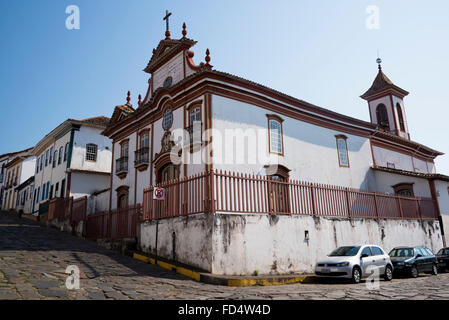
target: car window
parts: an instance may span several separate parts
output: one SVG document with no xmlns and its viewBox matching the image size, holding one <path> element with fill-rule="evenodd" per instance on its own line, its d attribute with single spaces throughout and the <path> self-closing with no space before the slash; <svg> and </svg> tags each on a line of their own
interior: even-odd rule
<svg viewBox="0 0 449 320">
<path fill-rule="evenodd" d="M 366 255 L 370 256 L 372 255 L 371 251 L 369 247 L 366 247 L 362 250 L 361 255 L 367 254 Z"/>
<path fill-rule="evenodd" d="M 430 249 L 426 248 L 424 248 L 424 251 L 426 251 L 428 256 L 432 256 L 433 254 L 433 253 Z"/>
<path fill-rule="evenodd" d="M 446 249 L 444 254 L 449 255 L 449 249 Z"/>
<path fill-rule="evenodd" d="M 419 254 L 419 255 L 424 256 L 426 255 L 420 250 L 422 249 L 419 248 L 415 248 L 415 256 Z"/>
<path fill-rule="evenodd" d="M 334 250 L 329 256 L 355 256 L 358 252 L 360 250 L 360 246 L 357 246 L 353 247 L 340 247 Z"/>
<path fill-rule="evenodd" d="M 374 247 L 375 246 L 371 247 L 371 248 L 373 255 L 382 255 L 384 254 L 382 250 L 378 247 Z"/>
<path fill-rule="evenodd" d="M 411 248 L 398 248 L 394 249 L 388 254 L 392 257 L 413 257 L 414 255 L 413 249 Z"/>
</svg>

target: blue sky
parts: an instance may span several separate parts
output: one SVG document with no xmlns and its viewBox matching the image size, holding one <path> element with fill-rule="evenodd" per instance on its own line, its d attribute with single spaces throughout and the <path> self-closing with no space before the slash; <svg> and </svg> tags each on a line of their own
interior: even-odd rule
<svg viewBox="0 0 449 320">
<path fill-rule="evenodd" d="M 132 91 L 132 103 L 136 104 L 137 95 L 146 93 L 148 75 L 142 71 L 150 58 L 153 49 L 163 37 L 165 28 L 162 18 L 166 9 L 172 11 L 171 30 L 173 39 L 181 37 L 181 24 L 187 22 L 188 36 L 199 42 L 194 48 L 196 63 L 203 61 L 206 48 L 210 48 L 214 69 L 235 74 L 268 86 L 325 108 L 368 121 L 369 116 L 366 102 L 358 97 L 371 85 L 377 72 L 376 58 L 378 49 L 383 60 L 383 70 L 394 83 L 411 92 L 405 101 L 407 119 L 413 140 L 449 154 L 448 132 L 449 106 L 448 76 L 449 72 L 449 2 L 445 0 L 428 2 L 406 0 L 384 1 L 345 0 L 289 1 L 207 1 L 203 0 L 181 1 L 46 0 L 34 1 L 24 0 L 4 1 L 0 1 L 0 36 L 2 43 L 0 53 L 0 137 L 0 154 L 32 146 L 46 134 L 67 118 L 85 118 L 100 115 L 111 116 L 114 106 L 125 103 L 126 91 Z M 67 5 L 77 5 L 80 10 L 80 30 L 67 30 L 65 26 Z M 365 22 L 368 16 L 366 9 L 371 4 L 380 8 L 380 30 L 366 29 Z M 449 155 L 437 159 L 437 170 L 449 175 Z"/>
</svg>

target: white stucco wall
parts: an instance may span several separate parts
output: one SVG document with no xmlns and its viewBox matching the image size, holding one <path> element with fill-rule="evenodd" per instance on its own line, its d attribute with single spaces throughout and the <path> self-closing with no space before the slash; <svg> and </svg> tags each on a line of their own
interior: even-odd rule
<svg viewBox="0 0 449 320">
<path fill-rule="evenodd" d="M 80 130 L 75 131 L 71 162 L 70 167 L 72 169 L 87 170 L 101 172 L 111 172 L 112 142 L 108 137 L 101 135 L 102 129 L 99 129 L 85 126 L 81 126 Z M 86 145 L 91 143 L 97 145 L 97 161 L 86 161 Z"/>
<path fill-rule="evenodd" d="M 375 171 L 375 175 L 374 173 L 377 188 L 375 191 L 382 193 L 394 194 L 393 186 L 402 183 L 413 183 L 413 189 L 415 197 L 420 197 L 431 198 L 430 186 L 427 179 L 420 178 L 401 175 L 395 174 L 379 171 Z"/>
<path fill-rule="evenodd" d="M 260 274 L 309 273 L 313 272 L 316 261 L 328 254 L 338 246 L 370 244 L 379 245 L 388 252 L 394 247 L 404 245 L 424 245 L 435 251 L 442 247 L 442 239 L 438 221 L 426 222 L 406 220 L 377 220 L 373 219 L 357 220 L 321 218 L 308 216 L 231 215 L 200 215 L 161 220 L 159 224 L 158 245 L 158 255 L 169 259 L 173 259 L 173 232 L 175 232 L 175 259 L 180 262 L 206 270 L 215 274 L 238 275 L 252 275 L 257 269 Z M 156 222 L 141 224 L 140 245 L 144 251 L 154 253 Z M 305 241 L 305 231 L 309 231 L 309 241 Z"/>
<path fill-rule="evenodd" d="M 294 119 L 279 115 L 284 120 L 282 125 L 283 129 L 284 156 L 279 158 L 281 164 L 290 169 L 290 178 L 304 181 L 322 183 L 364 189 L 374 189 L 372 174 L 370 170 L 372 159 L 370 143 L 368 138 L 329 129 Z M 274 113 L 252 105 L 223 97 L 212 95 L 213 129 L 221 132 L 224 137 L 227 129 L 257 130 L 267 130 L 267 114 Z M 219 140 L 214 132 L 213 144 L 214 160 L 214 169 L 221 170 L 229 170 L 255 174 L 264 172 L 263 167 L 269 161 L 261 163 L 257 158 L 257 164 L 251 164 L 251 156 L 255 153 L 247 150 L 243 163 L 234 162 L 236 164 L 219 163 L 217 159 L 220 148 Z M 347 136 L 347 142 L 350 166 L 349 168 L 339 166 L 338 154 L 335 136 L 340 134 Z M 256 142 L 235 142 L 236 146 L 244 144 L 244 150 L 256 144 L 263 150 L 263 154 L 268 155 L 268 144 L 267 131 L 265 134 L 261 134 Z M 225 149 L 221 149 L 223 154 L 227 153 Z"/>
<path fill-rule="evenodd" d="M 87 206 L 87 212 L 88 216 L 90 214 L 107 211 L 109 210 L 109 197 L 110 195 L 109 190 L 106 191 L 96 195 L 93 195 L 89 196 Z"/>
<path fill-rule="evenodd" d="M 437 194 L 437 198 L 441 214 L 443 215 L 447 215 L 449 218 L 449 182 L 440 180 L 436 180 L 435 183 L 435 187 Z M 449 229 L 449 224 L 448 227 Z"/>
<path fill-rule="evenodd" d="M 394 164 L 396 169 L 404 170 L 413 172 L 428 173 L 434 173 L 435 169 L 434 163 L 425 161 L 409 155 L 373 145 L 373 153 L 375 161 L 378 166 L 388 167 L 388 163 Z"/>
<path fill-rule="evenodd" d="M 110 176 L 103 174 L 84 173 L 72 172 L 71 177 L 71 181 L 70 196 L 74 196 L 74 199 L 86 196 L 89 196 L 93 193 L 97 191 L 103 190 L 108 188 L 110 184 Z"/>
<path fill-rule="evenodd" d="M 172 85 L 173 85 L 185 78 L 184 76 L 183 52 L 180 52 L 174 57 L 158 69 L 153 73 L 153 81 L 154 91 L 163 86 L 165 79 L 170 76 L 173 78 Z"/>
</svg>

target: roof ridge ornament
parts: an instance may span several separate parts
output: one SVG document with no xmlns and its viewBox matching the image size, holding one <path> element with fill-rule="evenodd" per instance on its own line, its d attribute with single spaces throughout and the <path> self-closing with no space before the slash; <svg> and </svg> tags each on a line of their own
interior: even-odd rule
<svg viewBox="0 0 449 320">
<path fill-rule="evenodd" d="M 210 60 L 211 60 L 210 56 L 210 52 L 208 48 L 206 51 L 206 55 L 205 59 L 206 63 L 205 66 L 208 67 L 213 67 L 210 64 Z"/>
<path fill-rule="evenodd" d="M 167 10 L 166 9 L 166 14 L 164 18 L 162 19 L 166 21 L 166 31 L 165 33 L 166 39 L 170 39 L 169 22 L 169 17 L 173 14 L 171 13 Z"/>
<path fill-rule="evenodd" d="M 131 105 L 130 102 L 131 98 L 130 97 L 131 94 L 129 90 L 127 93 L 127 98 L 126 99 L 127 103 L 125 104 L 130 105 Z"/>
<path fill-rule="evenodd" d="M 182 31 L 183 38 L 185 38 L 187 34 L 186 25 L 185 21 L 182 26 L 183 30 Z"/>
</svg>

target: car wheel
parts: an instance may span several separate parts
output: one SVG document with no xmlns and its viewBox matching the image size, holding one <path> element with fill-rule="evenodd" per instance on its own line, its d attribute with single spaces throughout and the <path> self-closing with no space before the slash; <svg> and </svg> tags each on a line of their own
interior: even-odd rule
<svg viewBox="0 0 449 320">
<path fill-rule="evenodd" d="M 436 264 L 433 264 L 432 269 L 432 275 L 437 275 L 438 273 L 438 268 Z"/>
<path fill-rule="evenodd" d="M 387 281 L 391 281 L 393 278 L 393 273 L 392 269 L 390 265 L 387 265 L 385 270 L 384 279 Z"/>
<path fill-rule="evenodd" d="M 354 267 L 356 268 L 353 268 L 352 277 L 352 282 L 357 284 L 360 283 L 361 279 L 361 272 L 359 268 L 358 267 Z"/>
<path fill-rule="evenodd" d="M 416 278 L 420 275 L 419 274 L 418 270 L 416 266 L 412 266 L 411 271 L 411 276 L 414 278 Z"/>
</svg>

